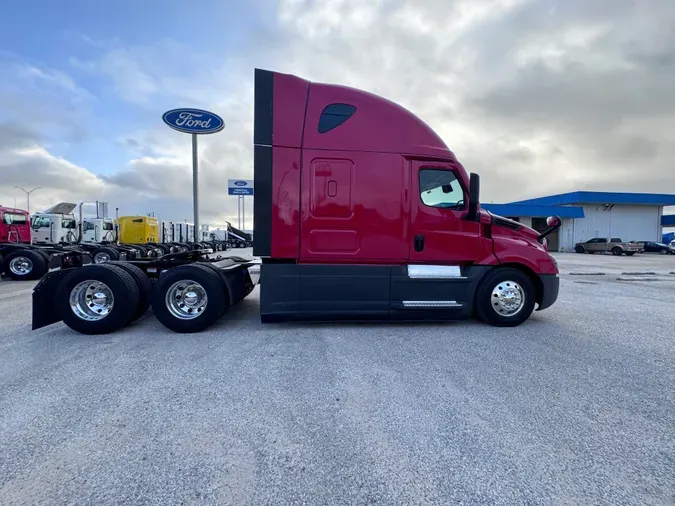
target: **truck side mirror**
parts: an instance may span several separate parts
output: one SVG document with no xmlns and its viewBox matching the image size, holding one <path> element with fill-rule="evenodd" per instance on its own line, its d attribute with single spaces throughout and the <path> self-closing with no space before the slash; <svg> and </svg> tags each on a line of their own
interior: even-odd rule
<svg viewBox="0 0 675 506">
<path fill-rule="evenodd" d="M 469 201 L 468 212 L 465 218 L 468 221 L 477 221 L 478 217 L 478 209 L 480 194 L 480 176 L 475 173 L 470 173 Z"/>
<path fill-rule="evenodd" d="M 558 227 L 561 223 L 561 219 L 557 216 L 551 216 L 547 217 L 546 222 L 547 226 L 552 227 Z"/>
</svg>

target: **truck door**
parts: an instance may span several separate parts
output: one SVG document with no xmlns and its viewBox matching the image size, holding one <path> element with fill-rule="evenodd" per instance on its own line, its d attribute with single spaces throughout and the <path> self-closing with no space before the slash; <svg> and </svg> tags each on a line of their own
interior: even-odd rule
<svg viewBox="0 0 675 506">
<path fill-rule="evenodd" d="M 447 163 L 411 161 L 411 185 L 412 192 L 410 203 L 409 258 L 411 263 L 430 263 L 450 265 L 467 264 L 476 261 L 479 251 L 479 223 L 463 220 L 462 216 L 468 211 L 468 191 L 458 177 L 453 166 Z"/>
</svg>

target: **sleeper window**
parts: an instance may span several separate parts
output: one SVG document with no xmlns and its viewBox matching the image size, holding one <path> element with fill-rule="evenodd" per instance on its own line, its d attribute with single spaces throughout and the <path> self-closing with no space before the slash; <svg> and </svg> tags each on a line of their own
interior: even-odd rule
<svg viewBox="0 0 675 506">
<path fill-rule="evenodd" d="M 335 103 L 329 105 L 324 108 L 319 119 L 318 132 L 322 134 L 327 132 L 339 126 L 349 119 L 356 112 L 356 107 L 349 104 Z"/>
<path fill-rule="evenodd" d="M 420 198 L 426 206 L 434 207 L 460 209 L 464 207 L 464 194 L 463 189 L 453 172 L 449 170 L 441 169 L 421 169 L 419 173 Z"/>
</svg>

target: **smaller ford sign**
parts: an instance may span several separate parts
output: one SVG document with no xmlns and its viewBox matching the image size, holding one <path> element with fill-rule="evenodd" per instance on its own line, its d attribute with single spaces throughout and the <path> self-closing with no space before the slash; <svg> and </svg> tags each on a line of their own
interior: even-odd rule
<svg viewBox="0 0 675 506">
<path fill-rule="evenodd" d="M 246 180 L 228 179 L 228 195 L 254 195 L 254 180 Z"/>
<path fill-rule="evenodd" d="M 209 134 L 217 132 L 224 128 L 224 121 L 218 115 L 204 110 L 196 109 L 186 109 L 175 109 L 165 112 L 162 117 L 163 121 L 169 126 L 174 129 L 181 132 L 195 134 Z"/>
</svg>

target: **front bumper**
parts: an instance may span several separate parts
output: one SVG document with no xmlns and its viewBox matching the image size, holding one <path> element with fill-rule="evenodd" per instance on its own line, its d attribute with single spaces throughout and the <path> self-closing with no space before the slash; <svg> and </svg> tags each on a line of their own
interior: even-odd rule
<svg viewBox="0 0 675 506">
<path fill-rule="evenodd" d="M 541 300 L 538 306 L 537 311 L 545 309 L 553 305 L 558 297 L 560 280 L 558 274 L 543 274 L 539 276 L 542 283 L 542 291 Z"/>
</svg>

